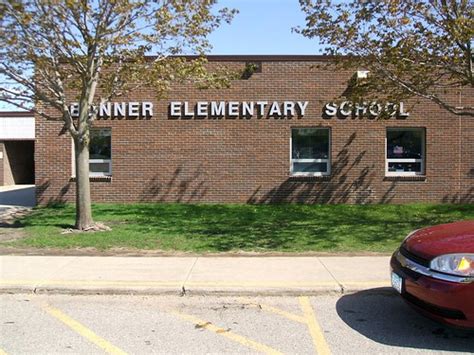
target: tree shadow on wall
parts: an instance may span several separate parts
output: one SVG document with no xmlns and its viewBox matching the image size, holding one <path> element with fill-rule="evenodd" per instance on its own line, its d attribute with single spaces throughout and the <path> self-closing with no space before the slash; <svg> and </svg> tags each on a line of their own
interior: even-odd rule
<svg viewBox="0 0 474 355">
<path fill-rule="evenodd" d="M 36 186 L 36 201 L 38 205 L 46 205 L 50 206 L 55 205 L 64 205 L 67 201 L 66 195 L 69 191 L 71 187 L 71 183 L 70 182 L 63 186 L 56 195 L 47 197 L 46 191 L 51 187 L 51 183 L 48 179 L 42 183 Z"/>
<path fill-rule="evenodd" d="M 397 186 L 397 181 L 395 180 L 394 179 L 391 183 L 390 187 L 385 191 L 380 200 L 380 203 L 384 204 L 389 203 L 392 201 L 395 196 L 396 191 L 395 190 Z"/>
<path fill-rule="evenodd" d="M 448 194 L 443 197 L 442 202 L 445 203 L 466 204 L 473 204 L 474 202 L 474 187 L 471 187 L 467 192 L 463 193 L 458 193 Z"/>
<path fill-rule="evenodd" d="M 472 179 L 471 187 L 463 193 L 459 192 L 459 193 L 446 194 L 443 199 L 442 202 L 446 203 L 467 204 L 473 204 L 474 202 L 474 167 L 471 167 L 467 174 L 468 179 Z"/>
<path fill-rule="evenodd" d="M 160 175 L 156 174 L 148 181 L 145 183 L 145 187 L 140 196 L 140 202 L 199 202 L 207 193 L 209 189 L 204 179 L 204 172 L 201 165 L 193 172 L 186 172 L 184 167 L 181 164 L 174 172 L 172 177 L 169 181 L 164 182 Z"/>
<path fill-rule="evenodd" d="M 259 198 L 258 195 L 260 187 L 256 189 L 247 202 L 250 203 L 280 203 L 284 202 L 317 203 L 323 204 L 328 203 L 343 203 L 354 202 L 360 204 L 375 203 L 371 186 L 375 176 L 374 169 L 374 165 L 360 167 L 361 163 L 367 152 L 366 150 L 359 153 L 356 157 L 351 160 L 350 153 L 351 147 L 356 137 L 356 133 L 353 133 L 333 160 L 331 167 L 331 176 L 325 177 L 291 177 Z M 354 179 L 348 179 L 358 169 L 357 177 Z"/>
</svg>

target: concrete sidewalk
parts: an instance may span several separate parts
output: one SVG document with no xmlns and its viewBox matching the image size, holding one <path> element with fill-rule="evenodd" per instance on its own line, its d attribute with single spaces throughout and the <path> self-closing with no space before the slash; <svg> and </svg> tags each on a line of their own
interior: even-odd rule
<svg viewBox="0 0 474 355">
<path fill-rule="evenodd" d="M 389 257 L 196 257 L 112 257 L 60 256 L 0 256 L 0 293 L 50 293 L 73 294 L 181 294 L 246 295 L 292 295 L 339 294 L 390 286 L 389 275 Z"/>
</svg>

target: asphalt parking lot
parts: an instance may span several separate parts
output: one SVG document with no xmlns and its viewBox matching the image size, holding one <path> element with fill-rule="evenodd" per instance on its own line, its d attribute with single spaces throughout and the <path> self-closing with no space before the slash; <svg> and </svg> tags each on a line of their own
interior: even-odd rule
<svg viewBox="0 0 474 355">
<path fill-rule="evenodd" d="M 98 353 L 125 354 L 163 353 L 172 354 L 192 353 L 197 354 L 213 353 L 328 354 L 398 354 L 455 352 L 471 354 L 474 350 L 474 333 L 446 328 L 415 313 L 394 293 L 388 288 L 380 288 L 342 296 L 286 297 L 232 297 L 188 296 L 82 296 L 17 294 L 13 295 L 1 295 L 0 354 L 51 353 L 68 353 L 93 354 Z"/>
</svg>

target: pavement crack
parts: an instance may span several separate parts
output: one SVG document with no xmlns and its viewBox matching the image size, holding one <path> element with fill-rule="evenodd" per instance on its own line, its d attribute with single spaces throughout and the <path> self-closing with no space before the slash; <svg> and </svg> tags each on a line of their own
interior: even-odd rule
<svg viewBox="0 0 474 355">
<path fill-rule="evenodd" d="M 339 290 L 341 294 L 344 294 L 345 290 L 343 285 L 339 282 L 330 270 L 321 259 L 322 258 L 318 258 L 319 261 L 337 284 L 340 290 Z"/>
<path fill-rule="evenodd" d="M 181 291 L 181 295 L 183 296 L 187 293 L 186 292 L 185 286 L 188 281 L 195 266 L 199 258 L 200 257 L 196 257 L 189 271 L 188 272 L 186 277 L 184 281 L 183 282 Z"/>
</svg>

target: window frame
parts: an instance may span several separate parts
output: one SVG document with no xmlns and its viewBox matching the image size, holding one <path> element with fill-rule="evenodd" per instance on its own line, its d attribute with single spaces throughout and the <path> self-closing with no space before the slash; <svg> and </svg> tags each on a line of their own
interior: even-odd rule
<svg viewBox="0 0 474 355">
<path fill-rule="evenodd" d="M 290 142 L 289 146 L 290 154 L 290 176 L 301 177 L 314 177 L 329 176 L 331 173 L 331 148 L 332 144 L 331 131 L 331 127 L 309 126 L 299 126 L 295 127 L 290 127 Z M 307 129 L 326 130 L 328 133 L 328 159 L 293 159 L 293 131 L 298 129 Z M 294 163 L 326 163 L 326 172 L 294 172 Z"/>
<path fill-rule="evenodd" d="M 110 149 L 111 159 L 89 159 L 89 178 L 96 178 L 105 177 L 107 178 L 112 176 L 112 127 L 96 127 L 90 129 L 90 133 L 94 130 L 109 130 L 111 139 L 110 145 Z M 91 172 L 90 167 L 91 163 L 108 163 L 108 172 Z M 71 138 L 72 146 L 72 153 L 71 157 L 72 161 L 72 177 L 74 178 L 76 177 L 75 164 L 75 149 L 74 142 Z"/>
<path fill-rule="evenodd" d="M 112 176 L 112 159 L 89 159 L 89 176 L 92 177 L 108 177 Z M 108 163 L 108 171 L 106 172 L 91 172 L 90 169 L 90 164 L 93 163 Z"/>
<path fill-rule="evenodd" d="M 426 127 L 387 127 L 385 133 L 385 145 L 384 149 L 385 161 L 385 176 L 390 177 L 406 177 L 421 176 L 425 176 L 426 156 Z M 413 158 L 388 158 L 388 153 L 387 149 L 388 145 L 388 138 L 387 136 L 389 131 L 419 131 L 422 133 L 421 138 L 421 159 Z M 397 172 L 389 171 L 389 163 L 420 163 L 420 171 L 414 171 L 410 172 L 406 171 Z"/>
</svg>

